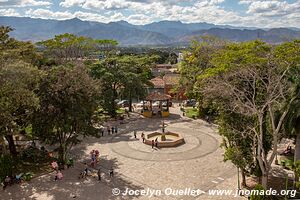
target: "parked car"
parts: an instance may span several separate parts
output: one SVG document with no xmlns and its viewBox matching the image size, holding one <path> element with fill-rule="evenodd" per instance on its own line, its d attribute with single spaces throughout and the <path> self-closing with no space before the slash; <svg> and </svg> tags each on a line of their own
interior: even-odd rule
<svg viewBox="0 0 300 200">
<path fill-rule="evenodd" d="M 119 107 L 129 107 L 129 101 L 127 100 L 122 100 L 118 102 L 117 105 Z"/>
<path fill-rule="evenodd" d="M 195 99 L 188 99 L 190 100 L 186 100 L 184 103 L 184 106 L 188 107 L 192 107 L 196 106 L 197 102 Z"/>
</svg>

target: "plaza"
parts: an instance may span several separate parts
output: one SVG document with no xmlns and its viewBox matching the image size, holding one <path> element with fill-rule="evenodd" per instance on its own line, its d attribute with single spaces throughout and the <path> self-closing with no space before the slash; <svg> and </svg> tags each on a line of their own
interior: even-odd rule
<svg viewBox="0 0 300 200">
<path fill-rule="evenodd" d="M 64 175 L 63 180 L 54 182 L 53 179 L 54 173 L 48 173 L 37 177 L 28 182 L 10 187 L 0 193 L 4 199 L 73 199 L 168 199 L 232 199 L 232 196 L 209 196 L 206 192 L 211 189 L 220 189 L 235 190 L 237 187 L 237 170 L 231 163 L 223 161 L 223 151 L 220 147 L 221 137 L 217 134 L 217 129 L 214 125 L 210 125 L 201 120 L 193 120 L 182 116 L 178 108 L 171 108 L 171 116 L 163 122 L 166 124 L 166 130 L 180 133 L 185 139 L 185 144 L 172 148 L 163 148 L 157 149 L 142 143 L 140 136 L 143 131 L 146 135 L 148 132 L 161 131 L 160 126 L 162 122 L 161 118 L 144 118 L 137 114 L 132 114 L 130 118 L 124 123 L 119 125 L 119 133 L 114 135 L 109 135 L 99 138 L 85 138 L 82 143 L 74 148 L 72 153 L 76 158 L 75 166 L 69 169 L 63 171 Z M 89 152 L 94 149 L 99 149 L 100 153 L 100 161 L 95 168 L 100 167 L 102 172 L 102 180 L 99 182 L 96 177 L 89 176 L 84 180 L 78 179 L 78 175 L 84 168 L 84 162 L 89 159 Z M 168 190 L 174 195 L 169 195 L 157 193 L 150 196 L 149 193 L 141 194 L 141 190 L 156 191 L 164 191 Z M 200 195 L 192 195 L 189 193 L 182 195 L 176 190 L 201 190 Z M 122 195 L 127 190 L 138 191 L 133 195 Z M 114 178 L 109 178 L 109 169 L 114 168 Z M 113 195 L 116 187 L 122 194 Z M 135 139 L 133 133 L 135 129 L 137 132 L 137 139 Z M 173 193 L 169 190 L 174 190 Z"/>
</svg>

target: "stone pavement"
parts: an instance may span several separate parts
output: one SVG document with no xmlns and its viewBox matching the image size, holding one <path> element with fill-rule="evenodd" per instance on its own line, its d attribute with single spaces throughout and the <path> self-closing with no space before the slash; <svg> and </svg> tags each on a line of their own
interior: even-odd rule
<svg viewBox="0 0 300 200">
<path fill-rule="evenodd" d="M 162 119 L 146 119 L 137 116 L 130 122 L 119 126 L 119 134 L 98 138 L 87 138 L 73 150 L 73 155 L 82 158 L 75 165 L 75 167 L 64 171 L 64 180 L 56 182 L 53 181 L 53 174 L 46 175 L 33 179 L 29 184 L 17 185 L 10 187 L 5 191 L 0 193 L 0 199 L 65 199 L 80 199 L 87 200 L 91 199 L 95 200 L 122 199 L 162 199 L 170 200 L 209 199 L 246 199 L 244 198 L 234 198 L 231 196 L 210 196 L 206 193 L 198 196 L 182 195 L 184 196 L 172 195 L 157 195 L 152 197 L 137 195 L 130 196 L 112 195 L 112 189 L 117 188 L 124 192 L 126 189 L 137 190 L 150 190 L 163 191 L 168 188 L 183 190 L 186 188 L 197 189 L 204 191 L 215 188 L 235 190 L 236 186 L 236 168 L 229 162 L 223 163 L 223 151 L 220 147 L 221 137 L 216 133 L 216 129 L 200 120 L 192 120 L 182 117 L 178 110 L 173 109 L 171 117 L 165 121 L 168 130 L 181 134 L 186 139 L 186 144 L 180 146 L 175 148 L 157 149 L 155 150 L 133 137 L 133 131 L 137 129 L 139 138 L 142 132 L 158 131 L 162 123 Z M 101 167 L 103 174 L 102 181 L 98 182 L 95 178 L 90 177 L 86 180 L 78 180 L 78 174 L 85 168 L 82 164 L 84 160 L 89 158 L 89 152 L 94 149 L 100 149 L 101 160 L 97 168 Z M 108 172 L 113 167 L 115 174 L 114 178 L 109 178 Z"/>
</svg>

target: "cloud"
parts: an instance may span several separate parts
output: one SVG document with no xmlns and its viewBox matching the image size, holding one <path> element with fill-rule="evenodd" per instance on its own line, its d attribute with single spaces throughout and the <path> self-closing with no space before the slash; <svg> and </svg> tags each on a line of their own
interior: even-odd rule
<svg viewBox="0 0 300 200">
<path fill-rule="evenodd" d="M 52 3 L 48 1 L 34 0 L 0 0 L 0 7 L 22 7 L 39 6 L 47 6 L 52 5 Z"/>
<path fill-rule="evenodd" d="M 300 20 L 299 16 L 300 4 L 300 0 L 291 2 L 286 0 L 240 0 L 234 10 L 226 6 L 228 1 L 222 0 L 62 0 L 59 4 L 59 9 L 52 9 L 56 8 L 56 4 L 51 7 L 33 7 L 25 12 L 25 8 L 18 8 L 26 5 L 36 6 L 38 5 L 43 6 L 51 4 L 49 0 L 0 0 L 0 5 L 12 5 L 9 7 L 4 7 L 11 9 L 12 7 L 16 9 L 14 13 L 13 10 L 2 10 L 3 15 L 19 15 L 38 18 L 53 19 L 68 19 L 77 17 L 83 20 L 106 22 L 124 20 L 134 24 L 144 24 L 162 20 L 166 20 L 181 21 L 189 23 L 202 22 L 212 23 L 216 24 L 242 26 L 253 26 L 265 28 L 269 27 L 288 26 L 300 27 Z"/>
<path fill-rule="evenodd" d="M 300 7 L 300 1 L 298 1 L 294 3 L 289 3 L 286 1 L 279 1 L 271 0 L 269 1 L 255 1 L 250 3 L 248 9 L 247 13 L 250 14 L 258 15 L 262 17 L 275 17 L 289 15 L 295 13 L 299 13 Z"/>
<path fill-rule="evenodd" d="M 14 9 L 11 8 L 7 9 L 0 9 L 0 16 L 20 16 L 20 14 Z"/>
<path fill-rule="evenodd" d="M 79 18 L 83 20 L 89 21 L 108 22 L 113 21 L 117 21 L 123 19 L 127 19 L 120 13 L 110 13 L 110 15 L 98 15 L 100 14 L 86 12 L 78 11 L 72 13 L 68 11 L 60 12 L 59 11 L 55 12 L 52 11 L 47 9 L 30 9 L 25 12 L 26 16 L 34 18 L 48 19 L 67 20 L 65 19 Z"/>
</svg>

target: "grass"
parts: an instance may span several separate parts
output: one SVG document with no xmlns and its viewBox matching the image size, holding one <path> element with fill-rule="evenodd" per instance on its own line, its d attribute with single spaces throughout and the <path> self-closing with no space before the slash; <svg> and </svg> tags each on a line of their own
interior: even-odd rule
<svg viewBox="0 0 300 200">
<path fill-rule="evenodd" d="M 125 108 L 118 108 L 116 111 L 117 114 L 120 115 L 125 114 Z"/>
<path fill-rule="evenodd" d="M 196 108 L 190 107 L 186 107 L 185 109 L 185 113 L 187 117 L 192 118 L 196 117 L 197 119 L 198 115 L 198 109 Z"/>
</svg>

